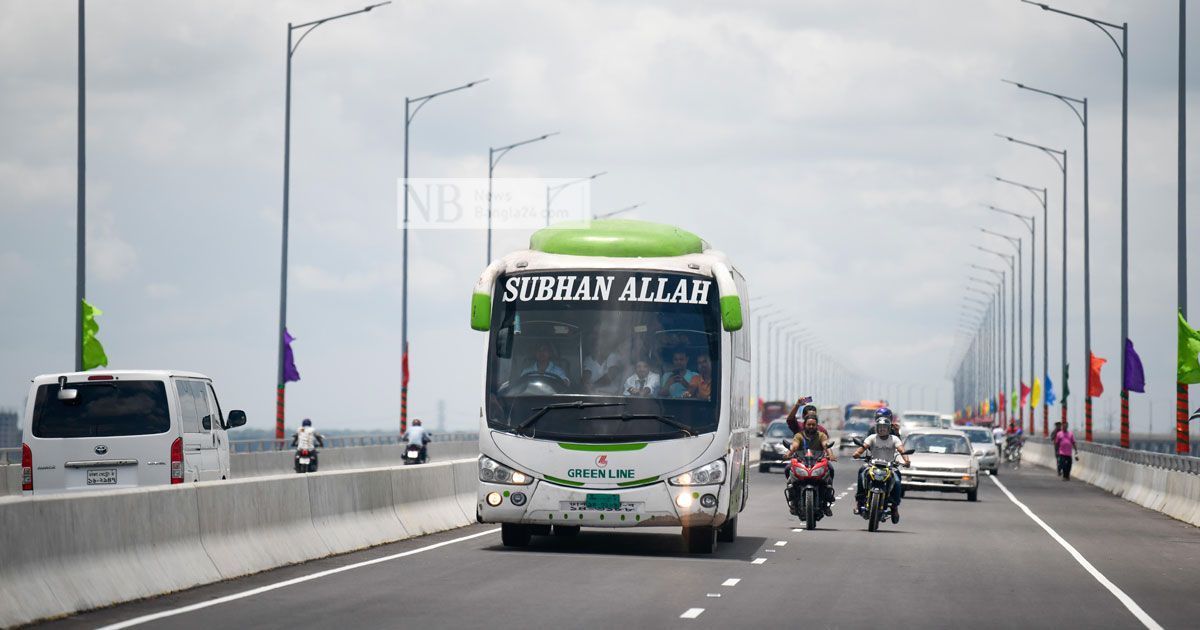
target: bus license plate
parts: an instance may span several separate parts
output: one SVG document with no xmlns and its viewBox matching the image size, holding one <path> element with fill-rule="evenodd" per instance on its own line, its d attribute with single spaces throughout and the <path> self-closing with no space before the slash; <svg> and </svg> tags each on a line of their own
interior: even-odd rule
<svg viewBox="0 0 1200 630">
<path fill-rule="evenodd" d="M 585 498 L 585 508 L 593 510 L 621 510 L 620 496 L 613 494 L 587 494 Z"/>
<path fill-rule="evenodd" d="M 90 486 L 97 485 L 117 485 L 117 470 L 113 468 L 111 469 L 93 469 L 87 471 L 86 485 Z"/>
</svg>

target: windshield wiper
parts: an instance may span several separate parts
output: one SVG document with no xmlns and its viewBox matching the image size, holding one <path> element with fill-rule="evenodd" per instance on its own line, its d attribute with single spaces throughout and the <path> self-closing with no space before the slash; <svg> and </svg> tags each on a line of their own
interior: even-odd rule
<svg viewBox="0 0 1200 630">
<path fill-rule="evenodd" d="M 620 406 L 624 406 L 626 402 L 587 402 L 581 401 L 577 401 L 551 404 L 534 410 L 535 412 L 520 424 L 515 427 L 513 431 L 519 431 L 529 427 L 538 421 L 548 412 L 552 410 L 563 409 L 576 409 L 600 407 Z"/>
<path fill-rule="evenodd" d="M 579 421 L 601 420 L 610 420 L 614 419 L 624 421 L 648 419 L 652 419 L 657 420 L 682 432 L 691 438 L 696 435 L 690 427 L 674 420 L 674 416 L 649 413 L 623 413 L 619 414 L 581 417 Z"/>
</svg>

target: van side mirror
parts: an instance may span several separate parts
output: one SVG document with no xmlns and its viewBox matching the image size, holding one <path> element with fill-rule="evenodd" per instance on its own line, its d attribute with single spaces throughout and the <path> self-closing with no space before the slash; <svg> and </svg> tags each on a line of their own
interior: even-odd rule
<svg viewBox="0 0 1200 630">
<path fill-rule="evenodd" d="M 230 411 L 227 418 L 227 428 L 233 428 L 242 426 L 246 424 L 246 415 L 244 411 L 235 409 Z"/>
</svg>

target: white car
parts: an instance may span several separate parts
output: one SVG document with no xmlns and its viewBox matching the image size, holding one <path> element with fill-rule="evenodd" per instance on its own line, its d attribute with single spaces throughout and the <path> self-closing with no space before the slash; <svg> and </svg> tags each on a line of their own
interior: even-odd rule
<svg viewBox="0 0 1200 630">
<path fill-rule="evenodd" d="M 227 429 L 246 424 L 245 412 L 235 410 L 223 413 L 210 378 L 194 372 L 150 370 L 110 370 L 40 375 L 32 380 L 24 412 L 22 456 L 22 493 L 28 495 L 160 485 L 228 478 L 230 469 Z"/>
<path fill-rule="evenodd" d="M 954 427 L 961 431 L 967 436 L 973 451 L 977 455 L 979 468 L 983 470 L 987 470 L 993 475 L 997 475 L 999 470 L 1000 456 L 999 449 L 993 440 L 992 431 L 988 427 L 965 426 Z"/>
<path fill-rule="evenodd" d="M 899 422 L 902 435 L 906 435 L 910 431 L 921 429 L 935 429 L 942 428 L 941 418 L 941 414 L 936 412 L 916 411 L 907 411 L 900 414 L 899 418 Z"/>
<path fill-rule="evenodd" d="M 913 451 L 910 457 L 912 466 L 902 471 L 902 487 L 904 491 L 933 491 L 966 493 L 968 501 L 977 501 L 979 485 L 979 458 L 975 455 L 966 435 L 960 430 L 930 429 L 921 429 L 905 435 L 903 441 L 905 448 Z"/>
</svg>

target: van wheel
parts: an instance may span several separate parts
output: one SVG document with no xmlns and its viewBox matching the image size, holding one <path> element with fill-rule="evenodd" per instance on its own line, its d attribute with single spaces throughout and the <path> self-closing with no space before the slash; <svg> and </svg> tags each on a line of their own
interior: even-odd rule
<svg viewBox="0 0 1200 630">
<path fill-rule="evenodd" d="M 978 499 L 978 488 L 970 489 L 967 493 L 967 500 L 971 502 L 976 502 Z"/>
<path fill-rule="evenodd" d="M 525 547 L 530 543 L 532 533 L 529 527 L 525 525 L 506 523 L 502 523 L 502 542 L 505 547 Z"/>
<path fill-rule="evenodd" d="M 711 554 L 715 552 L 717 545 L 717 529 L 711 526 L 683 527 L 683 536 L 688 548 L 688 552 L 694 554 Z"/>
</svg>

